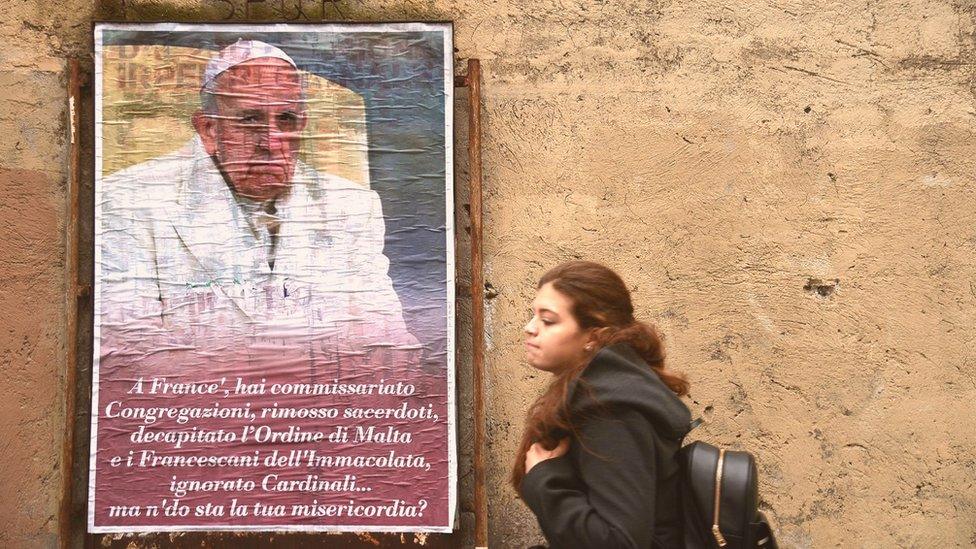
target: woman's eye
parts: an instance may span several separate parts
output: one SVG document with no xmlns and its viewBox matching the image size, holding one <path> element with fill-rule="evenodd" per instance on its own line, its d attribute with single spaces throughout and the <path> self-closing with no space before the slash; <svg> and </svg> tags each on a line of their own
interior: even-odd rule
<svg viewBox="0 0 976 549">
<path fill-rule="evenodd" d="M 545 325 L 551 325 L 555 323 L 551 320 L 545 319 L 541 319 L 541 322 Z"/>
</svg>

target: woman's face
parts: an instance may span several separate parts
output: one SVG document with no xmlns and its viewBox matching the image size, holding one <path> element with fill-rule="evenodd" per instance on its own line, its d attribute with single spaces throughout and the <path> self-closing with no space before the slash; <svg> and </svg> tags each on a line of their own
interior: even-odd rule
<svg viewBox="0 0 976 549">
<path fill-rule="evenodd" d="M 592 343 L 592 330 L 582 330 L 571 313 L 573 304 L 568 297 L 553 288 L 552 283 L 547 283 L 538 290 L 532 305 L 530 321 L 523 327 L 526 335 L 525 344 L 527 361 L 535 368 L 552 373 L 557 373 L 577 365 L 586 360 L 589 353 L 586 347 Z"/>
</svg>

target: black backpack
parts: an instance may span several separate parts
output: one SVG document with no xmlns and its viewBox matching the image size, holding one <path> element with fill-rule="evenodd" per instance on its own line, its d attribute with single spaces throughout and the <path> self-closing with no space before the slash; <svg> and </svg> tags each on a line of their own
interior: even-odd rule
<svg viewBox="0 0 976 549">
<path fill-rule="evenodd" d="M 707 443 L 696 441 L 681 448 L 678 453 L 682 477 L 682 511 L 684 523 L 685 549 L 779 549 L 769 524 L 765 517 L 758 509 L 758 492 L 757 469 L 754 457 L 749 452 L 720 449 Z"/>
</svg>

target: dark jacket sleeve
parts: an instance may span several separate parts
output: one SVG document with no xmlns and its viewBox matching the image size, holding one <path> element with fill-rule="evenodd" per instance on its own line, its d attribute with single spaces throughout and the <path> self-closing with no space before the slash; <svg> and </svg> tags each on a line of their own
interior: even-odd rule
<svg viewBox="0 0 976 549">
<path fill-rule="evenodd" d="M 565 456 L 540 462 L 524 477 L 521 488 L 523 499 L 536 515 L 544 534 L 553 548 L 598 549 L 632 548 L 646 549 L 651 546 L 654 529 L 655 497 L 656 490 L 655 441 L 652 427 L 640 413 L 634 410 L 618 409 L 614 413 L 585 419 L 579 429 L 579 439 L 572 442 L 575 447 Z"/>
</svg>

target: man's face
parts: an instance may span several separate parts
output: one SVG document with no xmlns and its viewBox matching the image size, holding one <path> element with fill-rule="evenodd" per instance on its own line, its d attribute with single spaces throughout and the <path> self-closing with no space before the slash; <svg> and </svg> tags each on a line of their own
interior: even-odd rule
<svg viewBox="0 0 976 549">
<path fill-rule="evenodd" d="M 299 150 L 302 132 L 307 121 L 302 95 L 300 78 L 295 68 L 285 61 L 275 58 L 258 58 L 237 65 L 220 74 L 216 80 L 216 114 L 198 113 L 194 118 L 194 124 L 207 152 L 216 159 L 217 165 L 235 191 L 245 197 L 262 201 L 278 197 L 290 187 Z"/>
</svg>

